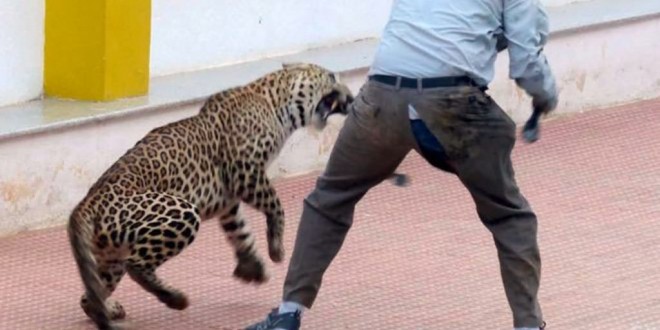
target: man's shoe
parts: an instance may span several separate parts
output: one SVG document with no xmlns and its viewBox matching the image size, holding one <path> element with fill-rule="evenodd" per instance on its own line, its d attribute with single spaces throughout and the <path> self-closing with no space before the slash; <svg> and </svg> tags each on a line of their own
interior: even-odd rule
<svg viewBox="0 0 660 330">
<path fill-rule="evenodd" d="M 299 311 L 288 313 L 279 314 L 279 308 L 274 308 L 264 321 L 254 324 L 246 328 L 245 330 L 299 330 L 301 321 L 301 314 Z"/>
</svg>

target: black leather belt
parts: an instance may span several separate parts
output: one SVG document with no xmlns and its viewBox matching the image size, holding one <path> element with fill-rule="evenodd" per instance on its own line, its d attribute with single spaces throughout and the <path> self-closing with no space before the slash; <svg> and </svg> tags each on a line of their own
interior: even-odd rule
<svg viewBox="0 0 660 330">
<path fill-rule="evenodd" d="M 414 78 L 401 77 L 384 75 L 373 75 L 368 77 L 370 81 L 374 81 L 393 86 L 398 86 L 401 88 L 410 88 L 417 89 L 421 87 L 421 89 L 431 88 L 465 86 L 475 86 L 483 89 L 486 87 L 478 85 L 472 78 L 465 76 L 451 76 L 447 77 L 425 78 L 418 79 Z"/>
</svg>

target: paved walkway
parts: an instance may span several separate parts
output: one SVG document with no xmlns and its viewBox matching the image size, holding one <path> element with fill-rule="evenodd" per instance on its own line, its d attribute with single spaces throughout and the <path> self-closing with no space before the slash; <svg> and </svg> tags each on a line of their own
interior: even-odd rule
<svg viewBox="0 0 660 330">
<path fill-rule="evenodd" d="M 514 159 L 518 182 L 540 217 L 540 242 L 544 261 L 541 299 L 549 329 L 660 329 L 660 99 L 553 120 L 543 124 L 542 139 L 534 145 L 517 144 Z M 358 207 L 355 224 L 343 249 L 328 273 L 315 309 L 306 315 L 304 329 L 510 329 L 510 315 L 501 285 L 494 246 L 485 228 L 478 222 L 470 198 L 454 177 L 433 170 L 412 153 L 401 168 L 413 178 L 411 187 L 403 189 L 385 183 L 373 189 Z M 161 268 L 161 277 L 188 293 L 192 305 L 184 312 L 170 311 L 126 277 L 115 294 L 128 311 L 128 326 L 133 329 L 236 329 L 261 317 L 278 302 L 285 266 L 272 266 L 273 280 L 262 287 L 246 286 L 232 279 L 233 262 L 231 253 L 215 223 L 204 223 L 200 237 L 191 248 Z M 63 229 L 22 234 L 0 240 L 0 329 L 94 329 L 78 306 L 81 287 Z M 280 181 L 277 185 L 288 215 L 287 242 L 290 251 L 301 209 L 301 200 L 313 186 L 315 174 Z M 261 248 L 265 253 L 264 218 L 249 211 L 253 227 L 258 231 Z"/>
</svg>

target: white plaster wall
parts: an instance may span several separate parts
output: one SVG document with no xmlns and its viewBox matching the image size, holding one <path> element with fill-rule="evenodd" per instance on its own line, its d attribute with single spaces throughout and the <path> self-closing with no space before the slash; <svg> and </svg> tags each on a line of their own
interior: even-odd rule
<svg viewBox="0 0 660 330">
<path fill-rule="evenodd" d="M 0 0 L 0 106 L 8 104 L 17 103 L 38 97 L 41 93 L 43 82 L 44 13 L 44 0 Z"/>
<path fill-rule="evenodd" d="M 152 15 L 151 73 L 155 76 L 216 66 L 281 54 L 299 51 L 314 47 L 350 41 L 379 35 L 388 16 L 392 0 L 276 0 L 193 0 L 189 1 L 173 0 L 153 0 Z"/>
<path fill-rule="evenodd" d="M 218 66 L 300 51 L 306 49 L 379 36 L 387 20 L 393 0 L 280 0 L 276 1 L 262 0 L 193 0 L 189 1 L 173 0 L 153 0 L 152 16 L 151 76 L 158 76 Z M 546 6 L 558 6 L 587 0 L 540 0 Z"/>
<path fill-rule="evenodd" d="M 155 127 L 197 112 L 198 106 L 180 108 L 164 109 L 156 115 L 123 118 L 115 120 L 101 121 L 86 125 L 37 135 L 30 135 L 0 142 L 0 234 L 4 234 L 24 230 L 64 224 L 73 207 L 85 194 L 95 179 L 140 138 Z"/>
<path fill-rule="evenodd" d="M 392 0 L 319 0 L 315 1 L 297 0 L 281 0 L 277 1 L 257 0 L 232 1 L 227 0 L 153 0 L 151 71 L 154 76 L 205 68 L 298 51 L 310 48 L 378 36 L 387 19 Z M 0 106 L 29 100 L 41 96 L 43 79 L 44 0 L 0 0 Z M 557 6 L 586 0 L 541 0 L 547 6 Z"/>
<path fill-rule="evenodd" d="M 541 1 L 545 6 L 550 7 L 555 7 L 573 3 L 591 1 L 593 0 L 541 0 Z"/>
<path fill-rule="evenodd" d="M 660 53 L 660 18 L 637 22 L 558 37 L 551 37 L 545 52 L 555 75 L 560 93 L 560 101 L 555 114 L 562 114 L 578 112 L 646 99 L 660 97 L 660 67 L 657 63 Z M 508 79 L 508 57 L 505 52 L 498 59 L 496 67 L 496 76 L 491 86 L 491 92 L 499 103 L 508 111 L 517 122 L 522 122 L 530 115 L 530 99 Z"/>
<path fill-rule="evenodd" d="M 17 139 L 0 141 L 0 231 L 0 235 L 27 229 L 64 224 L 68 214 L 98 176 L 138 139 L 154 127 L 195 113 L 200 105 L 164 109 L 139 116 L 96 122 L 92 124 Z M 660 47 L 660 18 L 551 38 L 546 51 L 555 72 L 561 93 L 558 113 L 570 113 L 651 98 L 660 97 L 660 68 L 657 64 L 657 51 Z M 321 134 L 303 130 L 293 135 L 269 170 L 271 177 L 286 176 L 323 168 L 342 123 L 341 119 L 333 118 L 328 128 Z M 496 78 L 491 87 L 491 94 L 520 124 L 529 114 L 529 99 L 508 79 L 507 58 L 503 56 L 498 60 Z M 366 69 L 342 75 L 341 79 L 348 83 L 355 92 L 364 80 Z"/>
</svg>

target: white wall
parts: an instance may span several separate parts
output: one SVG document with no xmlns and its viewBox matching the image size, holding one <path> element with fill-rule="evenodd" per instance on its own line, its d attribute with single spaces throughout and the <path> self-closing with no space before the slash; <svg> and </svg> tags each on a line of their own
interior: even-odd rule
<svg viewBox="0 0 660 330">
<path fill-rule="evenodd" d="M 560 99 L 556 114 L 572 113 L 660 97 L 660 66 L 657 62 L 660 46 L 660 18 L 650 20 L 640 21 L 551 38 L 545 51 L 557 81 Z M 518 122 L 523 122 L 530 114 L 530 99 L 508 77 L 508 57 L 504 51 L 496 63 L 496 75 L 490 91 L 494 97 L 512 116 Z"/>
<path fill-rule="evenodd" d="M 44 0 L 0 0 L 0 106 L 15 103 L 35 98 L 41 94 L 43 82 L 44 14 Z"/>
<path fill-rule="evenodd" d="M 0 235 L 27 229 L 64 224 L 71 210 L 98 176 L 142 136 L 154 127 L 197 112 L 199 104 L 190 106 L 169 108 L 138 115 L 93 123 L 38 135 L 0 141 Z M 643 99 L 660 97 L 660 68 L 657 64 L 656 50 L 660 48 L 660 18 L 601 29 L 582 31 L 576 34 L 562 35 L 551 39 L 546 50 L 561 90 L 558 113 L 574 112 Z M 329 126 L 320 134 L 303 129 L 293 135 L 269 170 L 271 176 L 286 176 L 320 168 L 324 166 L 342 122 L 341 118 L 333 117 Z M 500 105 L 510 113 L 517 122 L 521 123 L 529 116 L 530 101 L 507 77 L 507 60 L 505 56 L 498 60 L 497 75 L 490 92 Z M 364 81 L 366 69 L 344 73 L 341 77 L 355 92 Z"/>
<path fill-rule="evenodd" d="M 157 116 L 131 116 L 115 120 L 109 120 L 47 133 L 25 136 L 0 142 L 0 235 L 25 230 L 63 224 L 78 201 L 83 198 L 90 186 L 108 167 L 140 138 L 153 128 L 192 114 L 198 111 L 199 105 L 192 107 L 162 109 Z"/>
<path fill-rule="evenodd" d="M 304 50 L 309 48 L 379 36 L 388 18 L 392 0 L 276 0 L 193 0 L 189 1 L 173 0 L 153 0 L 152 17 L 151 74 L 157 76 L 218 66 Z M 586 0 L 541 0 L 546 6 L 557 6 Z"/>
<path fill-rule="evenodd" d="M 388 16 L 392 0 L 276 0 L 192 0 L 188 1 L 174 0 L 153 0 L 151 68 L 152 75 L 160 75 L 221 65 L 241 61 L 303 50 L 308 48 L 360 39 L 379 35 Z"/>
<path fill-rule="evenodd" d="M 143 114 L 98 122 L 45 133 L 0 141 L 0 235 L 27 229 L 64 224 L 68 214 L 93 182 L 109 165 L 138 139 L 154 127 L 191 114 L 198 110 L 198 105 L 169 108 Z M 657 64 L 657 51 L 660 47 L 660 19 L 647 20 L 580 31 L 573 34 L 564 34 L 551 38 L 546 50 L 561 90 L 558 113 L 575 112 L 643 99 L 660 97 L 660 68 Z M 333 118 L 331 125 L 321 135 L 303 130 L 293 135 L 268 173 L 273 176 L 286 176 L 323 167 L 341 125 L 340 118 Z M 520 124 L 529 114 L 529 99 L 507 77 L 507 59 L 504 55 L 497 61 L 497 74 L 489 92 Z M 342 75 L 354 92 L 362 84 L 366 70 L 358 70 Z M 7 24 L 6 15 L 4 11 L 0 16 L 0 27 Z M 16 0 L 0 0 L 2 6 L 8 1 L 20 2 Z M 8 57 L 1 56 L 0 65 Z M 5 46 L 3 38 L 0 47 Z"/>
<path fill-rule="evenodd" d="M 560 6 L 572 3 L 580 2 L 591 1 L 592 0 L 541 0 L 541 1 L 545 6 L 549 7 L 553 7 Z"/>
<path fill-rule="evenodd" d="M 302 50 L 307 48 L 328 45 L 365 38 L 378 37 L 388 16 L 392 0 L 317 0 L 313 1 L 301 0 L 244 0 L 240 1 L 226 0 L 153 0 L 151 67 L 152 75 L 156 76 L 222 65 Z M 0 106 L 29 100 L 41 96 L 43 81 L 44 0 L 0 0 Z M 587 0 L 541 0 L 549 7 Z"/>
</svg>

